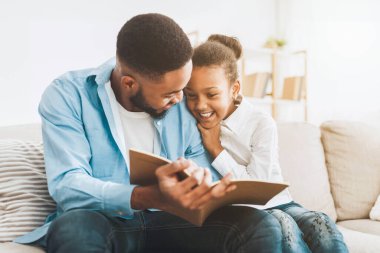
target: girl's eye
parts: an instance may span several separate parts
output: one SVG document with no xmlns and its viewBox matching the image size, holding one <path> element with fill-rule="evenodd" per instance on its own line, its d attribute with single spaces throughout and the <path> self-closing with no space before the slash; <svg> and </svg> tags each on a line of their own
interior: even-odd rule
<svg viewBox="0 0 380 253">
<path fill-rule="evenodd" d="M 211 98 L 212 98 L 218 95 L 219 94 L 214 93 L 216 94 L 208 94 L 208 97 Z"/>
<path fill-rule="evenodd" d="M 196 95 L 187 93 L 186 96 L 187 94 L 187 98 L 194 99 L 192 98 L 196 98 Z"/>
</svg>

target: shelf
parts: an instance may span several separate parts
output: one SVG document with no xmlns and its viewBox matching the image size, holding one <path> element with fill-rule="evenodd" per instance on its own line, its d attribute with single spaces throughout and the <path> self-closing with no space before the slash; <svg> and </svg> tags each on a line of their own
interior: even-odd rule
<svg viewBox="0 0 380 253">
<path fill-rule="evenodd" d="M 242 80 L 242 90 L 247 99 L 257 104 L 266 104 L 270 105 L 270 109 L 272 116 L 275 120 L 278 120 L 278 107 L 282 105 L 302 104 L 304 108 L 303 118 L 306 122 L 308 118 L 307 111 L 307 53 L 305 50 L 295 51 L 291 51 L 279 49 L 260 48 L 262 49 L 244 49 L 241 64 Z M 286 57 L 291 57 L 301 55 L 302 57 L 303 71 L 303 75 L 281 75 L 286 68 L 279 63 L 279 58 Z M 264 56 L 268 58 L 264 61 L 269 61 L 267 67 L 271 67 L 269 71 L 264 71 L 259 68 L 253 73 L 248 75 L 246 71 L 248 61 L 253 61 Z M 268 92 L 267 83 L 271 83 L 270 94 L 263 98 L 259 98 L 263 93 Z M 246 97 L 249 94 L 255 97 Z M 263 78 L 269 74 L 269 78 Z M 278 93 L 282 90 L 282 94 Z M 282 98 L 289 98 L 290 99 L 281 99 Z M 291 97 L 295 100 L 290 100 Z"/>
<path fill-rule="evenodd" d="M 245 97 L 246 101 L 254 105 L 255 111 L 263 112 L 266 113 L 271 114 L 272 110 L 272 105 L 275 104 L 276 106 L 276 121 L 279 122 L 292 121 L 303 122 L 305 121 L 304 116 L 305 111 L 306 107 L 305 105 L 306 101 L 304 100 L 289 100 L 277 99 L 273 102 L 271 98 L 266 98 L 260 99 L 249 97 Z"/>
<path fill-rule="evenodd" d="M 276 49 L 263 48 L 259 49 L 244 49 L 243 52 L 243 57 L 246 58 L 253 58 L 259 56 L 269 56 L 273 54 L 275 54 L 278 56 L 287 56 L 285 57 L 292 56 L 301 54 L 305 54 L 306 52 L 305 50 L 293 51 L 291 51 L 283 49 Z"/>
<path fill-rule="evenodd" d="M 270 104 L 275 103 L 280 105 L 282 104 L 286 105 L 297 104 L 302 104 L 302 106 L 305 102 L 305 100 L 291 100 L 278 98 L 274 100 L 271 97 L 257 98 L 245 96 L 244 98 L 248 101 L 252 103 L 259 104 Z"/>
</svg>

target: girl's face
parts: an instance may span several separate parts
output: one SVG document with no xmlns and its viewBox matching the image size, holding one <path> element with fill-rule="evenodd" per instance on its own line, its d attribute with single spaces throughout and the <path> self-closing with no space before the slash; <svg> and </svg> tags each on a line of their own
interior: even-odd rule
<svg viewBox="0 0 380 253">
<path fill-rule="evenodd" d="M 235 110 L 234 99 L 238 93 L 240 86 L 238 80 L 232 85 L 230 85 L 228 80 L 222 67 L 214 66 L 216 67 L 195 67 L 192 72 L 190 81 L 189 82 L 185 89 L 185 93 L 187 98 L 187 106 L 193 115 L 201 125 L 203 128 L 211 128 L 215 126 L 230 115 Z"/>
</svg>

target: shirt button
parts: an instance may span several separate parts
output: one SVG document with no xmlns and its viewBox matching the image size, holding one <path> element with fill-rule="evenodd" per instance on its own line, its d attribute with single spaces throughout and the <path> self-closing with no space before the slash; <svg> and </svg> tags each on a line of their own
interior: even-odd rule
<svg viewBox="0 0 380 253">
<path fill-rule="evenodd" d="M 161 125 L 161 121 L 157 121 L 157 125 L 160 126 Z"/>
</svg>

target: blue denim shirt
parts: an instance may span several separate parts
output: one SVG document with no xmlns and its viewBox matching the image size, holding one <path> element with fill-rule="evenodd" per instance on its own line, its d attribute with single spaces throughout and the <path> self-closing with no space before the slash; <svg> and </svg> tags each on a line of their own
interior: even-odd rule
<svg viewBox="0 0 380 253">
<path fill-rule="evenodd" d="M 135 186 L 129 183 L 129 172 L 121 146 L 121 141 L 118 136 L 110 101 L 104 85 L 110 80 L 110 76 L 115 65 L 115 58 L 95 69 L 89 69 L 69 72 L 56 79 L 44 92 L 38 109 L 42 119 L 42 126 L 46 172 L 49 192 L 57 204 L 57 211 L 48 217 L 45 225 L 15 240 L 15 242 L 24 243 L 34 242 L 46 234 L 50 222 L 64 212 L 79 208 L 84 209 L 99 210 L 113 216 L 119 216 L 129 219 L 135 211 L 131 207 L 131 194 Z M 210 167 L 214 180 L 219 179 L 220 175 L 211 167 L 209 158 L 203 147 L 199 131 L 193 118 L 182 101 L 170 109 L 164 118 L 154 120 L 154 125 L 157 131 L 160 145 L 160 155 L 172 160 L 183 157 L 193 160 L 202 167 Z"/>
</svg>

